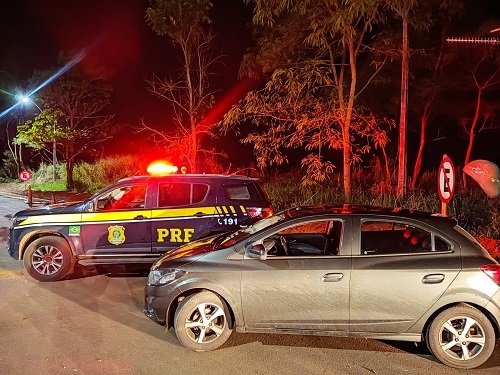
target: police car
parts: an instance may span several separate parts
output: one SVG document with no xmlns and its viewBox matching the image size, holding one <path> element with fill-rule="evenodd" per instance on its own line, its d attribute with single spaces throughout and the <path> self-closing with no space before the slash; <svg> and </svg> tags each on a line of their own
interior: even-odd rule
<svg viewBox="0 0 500 375">
<path fill-rule="evenodd" d="M 245 176 L 197 174 L 176 174 L 160 176 L 137 176 L 123 179 L 82 202 L 55 204 L 20 211 L 13 216 L 7 244 L 8 253 L 14 258 L 22 260 L 29 275 L 40 281 L 54 281 L 62 279 L 73 271 L 75 263 L 86 265 L 139 263 L 153 263 L 161 254 L 188 242 L 210 235 L 241 228 L 273 214 L 271 204 L 259 180 Z"/>
</svg>

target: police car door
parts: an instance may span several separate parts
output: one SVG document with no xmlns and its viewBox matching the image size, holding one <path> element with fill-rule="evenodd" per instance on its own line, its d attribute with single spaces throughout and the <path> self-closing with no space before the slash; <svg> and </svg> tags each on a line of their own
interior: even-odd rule
<svg viewBox="0 0 500 375">
<path fill-rule="evenodd" d="M 152 237 L 152 251 L 162 253 L 202 237 L 206 236 L 210 233 L 215 214 L 215 207 L 213 202 L 215 202 L 213 184 L 206 182 L 193 182 L 166 181 L 158 183 L 158 189 L 157 208 L 152 211 L 151 235 Z"/>
<path fill-rule="evenodd" d="M 151 210 L 146 207 L 146 190 L 147 186 L 145 183 L 121 185 L 107 191 L 97 197 L 95 211 L 83 214 L 80 232 L 86 255 L 103 256 L 107 258 L 115 256 L 120 257 L 133 255 L 142 256 L 151 256 L 151 235 L 150 226 Z"/>
</svg>

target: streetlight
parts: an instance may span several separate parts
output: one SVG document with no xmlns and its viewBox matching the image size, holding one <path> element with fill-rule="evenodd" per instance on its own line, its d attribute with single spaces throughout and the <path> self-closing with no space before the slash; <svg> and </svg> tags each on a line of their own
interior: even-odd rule
<svg viewBox="0 0 500 375">
<path fill-rule="evenodd" d="M 52 159 L 53 169 L 53 181 L 56 181 L 56 166 L 57 162 L 56 151 L 57 151 L 56 146 L 56 139 L 55 120 L 53 123 L 53 155 Z M 41 114 L 42 110 L 28 95 L 20 94 L 16 96 L 18 100 L 18 102 L 25 105 L 26 104 L 31 103 L 35 105 Z"/>
</svg>

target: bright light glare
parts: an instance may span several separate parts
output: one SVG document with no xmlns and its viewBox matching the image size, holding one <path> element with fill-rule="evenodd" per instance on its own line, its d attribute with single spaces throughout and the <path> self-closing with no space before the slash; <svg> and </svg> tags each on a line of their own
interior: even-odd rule
<svg viewBox="0 0 500 375">
<path fill-rule="evenodd" d="M 178 171 L 178 167 L 170 164 L 164 161 L 153 161 L 147 168 L 147 172 L 151 175 L 159 175 L 172 174 L 177 172 Z"/>
<path fill-rule="evenodd" d="M 86 50 L 83 50 L 79 53 L 70 61 L 45 81 L 36 88 L 29 93 L 16 96 L 17 103 L 0 113 L 0 118 L 1 118 L 14 109 L 18 106 L 25 103 L 29 102 L 32 95 L 43 88 L 82 60 L 87 54 Z"/>
<path fill-rule="evenodd" d="M 30 102 L 30 98 L 28 96 L 24 95 L 20 95 L 18 99 L 19 101 L 23 103 L 27 103 Z"/>
</svg>

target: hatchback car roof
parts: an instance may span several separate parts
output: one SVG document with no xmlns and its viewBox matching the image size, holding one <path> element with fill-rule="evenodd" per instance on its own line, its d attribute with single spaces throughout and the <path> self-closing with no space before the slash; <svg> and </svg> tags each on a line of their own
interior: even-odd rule
<svg viewBox="0 0 500 375">
<path fill-rule="evenodd" d="M 407 209 L 398 207 L 394 208 L 374 206 L 364 205 L 357 205 L 343 204 L 341 205 L 318 205 L 297 207 L 283 211 L 282 213 L 292 218 L 298 217 L 331 214 L 353 215 L 360 214 L 387 215 L 421 220 L 430 219 L 434 221 L 447 222 L 450 224 L 454 225 L 458 222 L 454 218 L 435 213 L 424 211 Z"/>
</svg>

